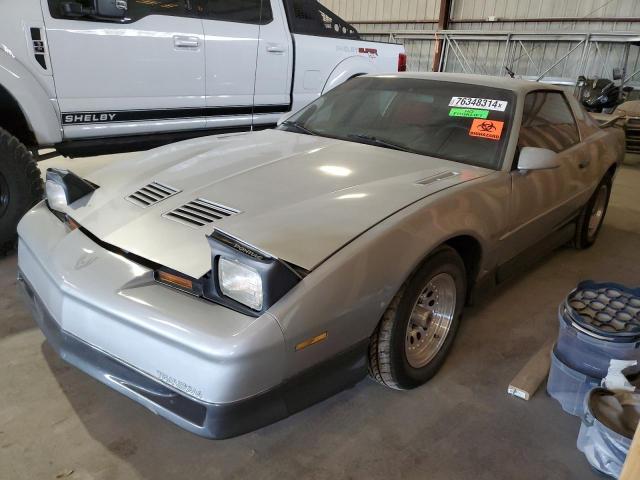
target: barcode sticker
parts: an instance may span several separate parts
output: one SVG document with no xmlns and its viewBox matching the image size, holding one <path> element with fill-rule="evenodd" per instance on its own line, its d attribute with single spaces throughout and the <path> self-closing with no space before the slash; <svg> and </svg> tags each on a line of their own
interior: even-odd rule
<svg viewBox="0 0 640 480">
<path fill-rule="evenodd" d="M 508 106 L 508 102 L 499 100 L 481 98 L 463 97 L 452 97 L 452 98 L 449 104 L 450 107 L 472 107 L 504 112 Z"/>
</svg>

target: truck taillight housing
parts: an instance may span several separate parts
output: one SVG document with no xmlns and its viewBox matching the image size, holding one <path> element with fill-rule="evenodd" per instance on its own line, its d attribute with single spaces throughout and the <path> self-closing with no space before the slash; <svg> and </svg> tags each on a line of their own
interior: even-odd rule
<svg viewBox="0 0 640 480">
<path fill-rule="evenodd" d="M 407 70 L 407 55 L 404 53 L 400 53 L 398 59 L 398 72 L 406 72 Z"/>
</svg>

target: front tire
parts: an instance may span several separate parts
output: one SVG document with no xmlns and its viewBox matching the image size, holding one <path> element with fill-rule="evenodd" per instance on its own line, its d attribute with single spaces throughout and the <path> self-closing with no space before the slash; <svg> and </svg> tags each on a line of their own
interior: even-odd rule
<svg viewBox="0 0 640 480">
<path fill-rule="evenodd" d="M 435 251 L 405 284 L 393 299 L 371 339 L 369 350 L 369 372 L 374 379 L 385 386 L 400 390 L 411 389 L 423 384 L 434 376 L 443 364 L 452 346 L 458 327 L 466 296 L 467 281 L 464 263 L 456 251 L 446 246 Z"/>
<path fill-rule="evenodd" d="M 574 242 L 577 249 L 586 249 L 592 246 L 596 241 L 602 227 L 609 203 L 612 187 L 612 179 L 611 175 L 607 174 L 598 186 L 596 190 L 584 208 L 578 220 L 576 228 L 576 234 Z"/>
<path fill-rule="evenodd" d="M 25 213 L 43 197 L 43 188 L 39 170 L 33 157 L 23 144 L 15 137 L 5 130 L 0 129 L 0 254 L 5 254 L 11 250 L 15 244 L 16 238 L 16 228 L 19 221 Z"/>
</svg>

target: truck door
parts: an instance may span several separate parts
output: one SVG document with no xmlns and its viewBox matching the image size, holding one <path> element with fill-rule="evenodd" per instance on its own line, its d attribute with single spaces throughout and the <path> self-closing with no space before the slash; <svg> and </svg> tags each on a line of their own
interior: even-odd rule
<svg viewBox="0 0 640 480">
<path fill-rule="evenodd" d="M 523 116 L 518 145 L 520 147 L 536 147 L 549 149 L 557 152 L 560 165 L 557 169 L 542 170 L 522 172 L 514 168 L 511 174 L 512 188 L 510 214 L 510 233 L 505 237 L 506 243 L 503 252 L 506 260 L 518 254 L 567 224 L 579 211 L 585 201 L 585 193 L 588 188 L 583 173 L 586 148 L 580 141 L 580 136 L 574 116 L 562 92 L 546 91 L 537 91 L 528 94 L 525 100 Z"/>
<path fill-rule="evenodd" d="M 132 0 L 117 2 L 111 8 L 126 9 L 122 20 L 96 15 L 93 0 L 70 2 L 59 0 L 42 0 L 47 37 L 65 138 L 99 137 L 198 129 L 207 126 L 203 114 L 205 87 L 205 66 L 202 22 L 190 1 L 162 0 Z M 70 11 L 69 4 L 76 7 Z"/>
<path fill-rule="evenodd" d="M 263 64 L 257 69 L 260 33 L 262 28 L 271 29 L 270 25 L 275 22 L 270 0 L 206 0 L 203 15 L 206 61 L 206 106 L 208 127 L 231 127 L 246 128 L 252 125 L 255 91 L 257 84 L 262 91 L 270 91 L 273 80 L 269 78 L 269 72 L 278 71 L 277 77 L 285 83 L 286 66 L 280 70 L 279 57 L 274 54 L 274 65 L 267 67 Z M 258 109 L 262 113 L 267 114 L 283 108 L 270 106 Z M 260 78 L 256 84 L 257 71 L 260 71 Z M 281 53 L 286 55 L 286 50 Z"/>
<path fill-rule="evenodd" d="M 291 107 L 291 86 L 293 74 L 293 46 L 292 37 L 289 31 L 283 2 L 271 0 L 261 0 L 267 4 L 271 3 L 272 21 L 268 22 L 264 21 L 261 26 L 258 50 L 255 95 L 255 107 L 254 124 L 273 124 L 277 122 L 283 113 L 290 111 Z"/>
</svg>

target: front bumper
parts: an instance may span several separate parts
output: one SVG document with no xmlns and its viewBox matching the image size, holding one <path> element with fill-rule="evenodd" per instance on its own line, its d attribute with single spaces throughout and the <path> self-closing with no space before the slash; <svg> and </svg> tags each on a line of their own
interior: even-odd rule
<svg viewBox="0 0 640 480">
<path fill-rule="evenodd" d="M 251 428 L 272 420 L 285 409 L 281 406 L 262 406 L 263 397 L 282 384 L 285 347 L 283 333 L 275 318 L 267 314 L 255 319 L 156 283 L 151 270 L 103 248 L 79 230 L 70 231 L 41 203 L 29 212 L 19 224 L 18 266 L 35 315 L 45 335 L 64 358 L 96 378 L 183 427 L 200 435 L 218 438 L 236 434 L 246 429 L 229 412 L 236 412 L 245 403 L 261 397 L 261 408 L 251 412 Z M 229 426 L 221 419 L 221 415 L 231 420 Z"/>
<path fill-rule="evenodd" d="M 274 422 L 288 415 L 281 389 L 275 389 L 247 400 L 225 404 L 210 404 L 197 401 L 168 387 L 164 384 L 129 366 L 61 329 L 55 321 L 29 283 L 20 271 L 19 284 L 25 301 L 50 345 L 65 361 L 106 385 L 144 406 L 156 414 L 191 432 L 203 437 L 218 439 L 233 437 L 256 429 Z"/>
</svg>

